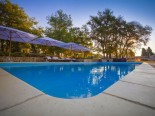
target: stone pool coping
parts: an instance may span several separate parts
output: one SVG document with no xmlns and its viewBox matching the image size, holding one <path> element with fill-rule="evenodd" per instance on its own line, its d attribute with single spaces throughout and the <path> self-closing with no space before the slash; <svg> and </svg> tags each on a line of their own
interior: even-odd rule
<svg viewBox="0 0 155 116">
<path fill-rule="evenodd" d="M 113 85 L 98 95 L 90 98 L 82 99 L 62 99 L 49 96 L 45 94 L 26 83 L 17 78 L 0 68 L 0 116 L 104 116 L 155 116 L 155 68 L 146 63 L 144 63 L 138 66 L 137 66 L 135 70 L 130 73 Z"/>
</svg>

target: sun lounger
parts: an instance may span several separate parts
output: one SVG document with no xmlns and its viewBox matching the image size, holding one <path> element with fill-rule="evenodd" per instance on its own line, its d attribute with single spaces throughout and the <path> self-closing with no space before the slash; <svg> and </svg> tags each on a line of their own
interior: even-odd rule
<svg viewBox="0 0 155 116">
<path fill-rule="evenodd" d="M 52 57 L 51 62 L 60 62 L 60 59 L 57 57 Z"/>
<path fill-rule="evenodd" d="M 46 62 L 50 62 L 52 58 L 50 56 L 46 56 L 45 59 Z"/>
<path fill-rule="evenodd" d="M 127 61 L 126 58 L 113 58 L 113 62 L 126 62 Z"/>
</svg>

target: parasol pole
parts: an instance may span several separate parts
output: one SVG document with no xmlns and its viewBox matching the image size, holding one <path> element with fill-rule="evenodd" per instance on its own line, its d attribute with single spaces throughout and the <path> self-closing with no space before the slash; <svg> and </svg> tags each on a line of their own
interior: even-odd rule
<svg viewBox="0 0 155 116">
<path fill-rule="evenodd" d="M 12 38 L 12 31 L 10 31 L 10 36 L 9 34 L 10 40 L 9 44 L 10 42 L 9 50 L 9 60 L 11 60 L 10 56 L 11 58 L 11 50 L 12 42 L 11 44 Z"/>
<path fill-rule="evenodd" d="M 45 39 L 46 43 L 45 52 L 45 56 L 47 56 L 47 41 Z"/>
<path fill-rule="evenodd" d="M 73 54 L 72 47 L 72 43 L 71 45 L 71 59 L 73 58 Z"/>
</svg>

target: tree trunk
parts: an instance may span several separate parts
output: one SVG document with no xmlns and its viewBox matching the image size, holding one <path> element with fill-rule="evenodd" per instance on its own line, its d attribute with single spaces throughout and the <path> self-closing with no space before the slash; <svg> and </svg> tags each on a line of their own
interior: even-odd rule
<svg viewBox="0 0 155 116">
<path fill-rule="evenodd" d="M 111 53 L 109 53 L 109 57 L 111 60 Z"/>
<path fill-rule="evenodd" d="M 4 52 L 4 40 L 1 40 L 1 51 Z"/>
<path fill-rule="evenodd" d="M 115 52 L 116 56 L 114 57 L 118 58 L 118 53 L 117 48 Z"/>
</svg>

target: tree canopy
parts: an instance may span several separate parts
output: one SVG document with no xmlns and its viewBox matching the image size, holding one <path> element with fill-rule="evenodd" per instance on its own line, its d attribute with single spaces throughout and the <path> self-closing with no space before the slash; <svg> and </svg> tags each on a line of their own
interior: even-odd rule
<svg viewBox="0 0 155 116">
<path fill-rule="evenodd" d="M 153 53 L 151 48 L 150 47 L 146 48 L 148 49 L 142 48 L 141 56 L 147 57 L 151 57 L 149 56 L 154 55 L 154 53 Z"/>
<path fill-rule="evenodd" d="M 63 12 L 63 10 L 59 10 L 53 14 L 52 15 L 47 17 L 48 23 L 50 26 L 46 29 L 45 34 L 46 36 L 65 42 L 74 42 L 82 45 L 88 47 L 92 45 L 92 44 L 89 37 L 88 36 L 88 30 L 86 25 L 83 25 L 82 28 L 77 27 L 73 27 L 72 20 L 71 16 Z M 58 51 L 60 52 L 63 50 L 61 49 L 57 49 L 59 48 L 55 49 L 53 48 L 54 50 L 58 52 Z M 64 53 L 64 50 L 63 51 Z"/>
<path fill-rule="evenodd" d="M 49 37 L 55 38 L 62 41 L 67 41 L 68 37 L 69 37 L 69 33 L 68 33 L 70 28 L 72 27 L 72 20 L 70 15 L 65 14 L 62 10 L 58 10 L 55 14 L 51 14 L 53 15 L 47 17 L 48 23 L 50 26 L 51 27 L 47 28 L 45 34 Z"/>
<path fill-rule="evenodd" d="M 1 25 L 14 28 L 27 32 L 38 35 L 38 36 L 42 36 L 43 32 L 43 31 L 42 27 L 38 27 L 37 25 L 38 23 L 39 22 L 35 21 L 35 18 L 31 18 L 25 13 L 24 9 L 20 7 L 16 4 L 11 3 L 9 0 L 0 0 L 0 25 Z M 24 45 L 20 43 L 14 42 L 13 41 L 12 48 L 13 52 L 19 52 L 22 47 L 24 47 Z M 1 50 L 4 51 L 4 47 L 5 47 L 5 51 L 9 50 L 8 49 L 9 43 L 8 41 L 1 40 Z M 7 44 L 7 46 L 4 45 Z"/>
<path fill-rule="evenodd" d="M 106 9 L 106 10 L 102 12 L 100 10 L 97 14 L 97 16 L 91 16 L 89 21 L 88 22 L 88 26 L 90 26 L 91 30 L 91 38 L 97 42 L 102 51 L 102 55 L 103 53 L 104 57 L 108 57 L 111 58 L 111 56 L 116 57 L 127 57 L 129 51 L 133 51 L 135 48 L 139 47 L 140 44 L 145 44 L 148 42 L 151 31 L 152 30 L 151 27 L 147 26 L 142 26 L 141 24 L 134 21 L 133 22 L 129 22 L 125 21 L 122 17 L 118 17 L 114 16 L 112 11 L 110 9 Z"/>
<path fill-rule="evenodd" d="M 24 9 L 20 7 L 16 4 L 11 3 L 9 0 L 0 0 L 0 25 L 11 27 L 34 34 L 41 36 L 42 32 L 42 28 L 41 27 L 37 27 L 38 22 L 36 20 L 35 22 L 35 18 L 31 18 L 25 13 Z"/>
</svg>

